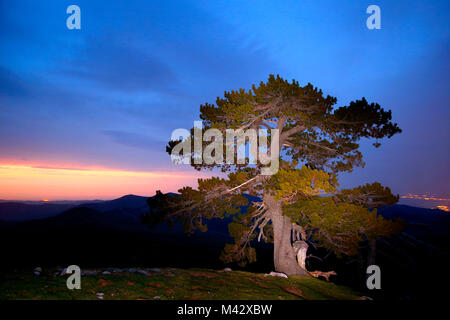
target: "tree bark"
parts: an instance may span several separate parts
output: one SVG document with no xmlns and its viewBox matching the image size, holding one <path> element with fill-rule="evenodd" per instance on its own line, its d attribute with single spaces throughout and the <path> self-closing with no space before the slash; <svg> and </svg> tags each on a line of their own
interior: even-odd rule
<svg viewBox="0 0 450 320">
<path fill-rule="evenodd" d="M 281 201 L 275 201 L 271 195 L 264 195 L 264 202 L 268 208 L 272 223 L 274 240 L 274 261 L 275 271 L 284 273 L 289 276 L 294 275 L 308 275 L 307 271 L 299 266 L 296 259 L 296 252 L 292 245 L 292 241 L 291 237 L 292 231 L 292 224 L 289 218 L 283 215 Z"/>
<path fill-rule="evenodd" d="M 300 240 L 293 242 L 293 246 L 297 253 L 297 262 L 301 268 L 307 270 L 306 267 L 306 259 L 308 247 L 308 245 L 305 241 L 301 240 Z"/>
<path fill-rule="evenodd" d="M 367 262 L 368 266 L 373 265 L 375 264 L 376 256 L 376 239 L 372 239 L 374 240 L 369 240 L 368 247 L 368 257 Z"/>
</svg>

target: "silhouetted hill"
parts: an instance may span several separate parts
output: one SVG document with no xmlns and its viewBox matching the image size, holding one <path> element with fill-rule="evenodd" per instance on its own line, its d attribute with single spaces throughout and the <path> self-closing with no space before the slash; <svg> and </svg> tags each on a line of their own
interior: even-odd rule
<svg viewBox="0 0 450 320">
<path fill-rule="evenodd" d="M 48 231 L 52 229 L 59 230 L 70 228 L 84 227 L 85 226 L 99 227 L 103 226 L 108 217 L 105 214 L 99 211 L 90 208 L 82 207 L 75 207 L 55 216 L 42 219 L 25 221 L 14 225 L 13 228 L 17 230 L 17 231 L 28 232 Z"/>
<path fill-rule="evenodd" d="M 2 252 L 2 268 L 46 266 L 62 266 L 77 264 L 83 267 L 98 266 L 124 266 L 179 267 L 184 268 L 191 267 L 222 268 L 226 266 L 218 259 L 224 244 L 233 241 L 228 234 L 228 224 L 233 218 L 206 220 L 208 231 L 204 233 L 197 231 L 191 236 L 185 235 L 180 224 L 173 227 L 162 224 L 151 228 L 141 223 L 141 215 L 148 212 L 147 198 L 133 195 L 128 195 L 117 199 L 75 206 L 47 218 L 24 221 L 0 221 L 0 252 Z M 388 207 L 380 208 L 378 212 L 387 218 L 395 218 L 399 217 L 409 223 L 406 230 L 401 234 L 377 241 L 376 263 L 382 268 L 385 289 L 393 296 L 403 296 L 412 291 L 415 295 L 422 295 L 421 290 L 428 285 L 424 282 L 419 285 L 420 280 L 409 281 L 418 278 L 421 270 L 438 267 L 448 256 L 450 217 L 448 213 L 438 210 L 412 207 L 404 205 L 395 205 Z M 358 286 L 365 283 L 365 258 L 367 254 L 363 249 L 361 257 L 356 260 L 351 257 L 341 260 L 311 246 L 310 253 L 316 256 L 325 257 L 322 262 L 312 259 L 308 260 L 310 270 L 326 270 L 333 269 L 338 272 L 337 283 Z M 258 262 L 249 266 L 247 270 L 263 272 L 273 271 L 272 244 L 257 244 Z M 51 209 L 56 212 L 57 205 L 43 204 L 41 205 L 26 205 L 21 208 Z M 23 211 L 23 216 L 37 216 L 31 211 Z M 237 265 L 230 265 L 235 270 Z"/>
<path fill-rule="evenodd" d="M 57 203 L 27 202 L 0 202 L 0 220 L 9 221 L 24 221 L 28 220 L 41 219 L 58 215 L 67 210 L 76 207 L 84 207 L 89 208 L 103 212 L 114 210 L 131 209 L 141 209 L 141 213 L 148 209 L 147 202 L 146 204 L 147 197 L 132 195 L 127 195 L 117 199 L 106 201 L 101 201 L 97 200 L 93 201 L 61 201 Z"/>
<path fill-rule="evenodd" d="M 400 218 L 408 223 L 404 231 L 389 238 L 381 238 L 376 243 L 375 264 L 379 266 L 382 273 L 382 290 L 375 290 L 369 294 L 380 299 L 398 298 L 405 299 L 417 298 L 426 299 L 442 298 L 439 293 L 432 289 L 434 284 L 439 283 L 445 284 L 448 280 L 439 271 L 449 258 L 450 228 L 450 216 L 447 212 L 435 209 L 413 207 L 406 205 L 395 205 L 381 208 L 377 211 L 386 218 L 394 219 Z M 362 256 L 351 267 L 347 265 L 338 267 L 342 278 L 348 281 L 360 286 L 360 290 L 364 290 L 366 264 L 363 262 L 368 253 L 367 247 L 362 249 Z"/>
<path fill-rule="evenodd" d="M 406 232 L 421 238 L 432 239 L 443 237 L 449 237 L 450 233 L 450 214 L 444 211 L 437 209 L 433 209 L 414 207 L 406 205 L 395 205 L 393 206 L 386 206 L 379 209 L 378 212 L 382 214 L 386 218 L 393 219 L 400 218 L 408 223 Z"/>
<path fill-rule="evenodd" d="M 194 267 L 200 265 L 211 267 L 222 267 L 223 265 L 219 260 L 219 255 L 225 243 L 230 241 L 227 229 L 227 223 L 219 219 L 208 221 L 209 230 L 205 233 L 198 231 L 188 237 L 179 224 L 172 227 L 163 224 L 150 228 L 141 222 L 141 215 L 148 211 L 147 198 L 130 195 L 115 200 L 71 208 L 58 215 L 42 219 L 6 224 L 0 235 L 0 248 L 5 259 L 4 268 L 38 265 L 64 265 L 75 261 L 80 265 L 137 265 Z"/>
<path fill-rule="evenodd" d="M 13 202 L 0 202 L 0 219 L 6 221 L 22 221 L 34 219 L 39 219 L 48 217 L 56 215 L 74 206 L 73 204 L 52 204 L 48 203 L 34 204 L 29 204 Z"/>
<path fill-rule="evenodd" d="M 8 228 L 13 224 L 16 222 L 8 221 L 0 220 L 0 230 L 5 229 L 3 228 Z"/>
<path fill-rule="evenodd" d="M 129 194 L 131 195 L 126 195 L 117 199 L 95 203 L 91 203 L 80 205 L 86 207 L 97 210 L 102 212 L 121 209 L 141 209 L 148 210 L 147 201 L 148 197 L 145 197 L 133 195 Z"/>
</svg>

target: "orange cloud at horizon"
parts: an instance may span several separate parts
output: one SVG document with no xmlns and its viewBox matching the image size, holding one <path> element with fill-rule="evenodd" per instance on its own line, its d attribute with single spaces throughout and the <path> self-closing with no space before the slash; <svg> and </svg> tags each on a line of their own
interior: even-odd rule
<svg viewBox="0 0 450 320">
<path fill-rule="evenodd" d="M 116 198 L 128 194 L 134 194 L 146 196 L 153 195 L 157 189 L 166 192 L 175 192 L 181 187 L 186 185 L 197 186 L 197 179 L 202 175 L 194 173 L 150 172 L 131 171 L 102 168 L 71 168 L 47 166 L 0 164 L 0 199 L 9 200 L 76 200 L 109 199 Z"/>
</svg>

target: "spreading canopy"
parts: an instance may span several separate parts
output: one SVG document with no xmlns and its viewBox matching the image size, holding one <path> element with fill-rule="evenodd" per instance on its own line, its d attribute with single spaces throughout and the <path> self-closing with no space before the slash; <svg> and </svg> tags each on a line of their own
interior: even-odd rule
<svg viewBox="0 0 450 320">
<path fill-rule="evenodd" d="M 243 90 L 225 92 L 223 98 L 218 98 L 215 105 L 206 103 L 200 106 L 200 117 L 204 128 L 191 130 L 191 139 L 186 143 L 194 143 L 195 130 L 218 129 L 223 135 L 223 155 L 230 144 L 236 147 L 237 139 L 228 142 L 225 138 L 227 129 L 279 129 L 279 150 L 269 149 L 269 153 L 278 151 L 280 155 L 280 167 L 275 175 L 261 175 L 262 163 L 251 164 L 248 155 L 243 163 L 196 163 L 194 152 L 183 155 L 191 158 L 191 165 L 198 170 L 218 168 L 227 173 L 227 177 L 215 177 L 198 180 L 198 188 L 185 187 L 179 190 L 180 196 L 159 194 L 148 201 L 152 211 L 146 218 L 150 224 L 161 221 L 182 222 L 189 233 L 198 228 L 206 231 L 205 219 L 233 216 L 234 221 L 229 226 L 229 231 L 236 241 L 227 245 L 221 257 L 225 261 L 254 262 L 256 253 L 251 246 L 252 240 L 278 241 L 279 236 L 274 235 L 274 225 L 280 206 L 282 216 L 289 219 L 289 228 L 287 232 L 292 232 L 292 240 L 312 241 L 339 254 L 356 254 L 360 240 L 387 236 L 401 229 L 401 223 L 385 220 L 377 214 L 376 207 L 395 203 L 399 199 L 389 189 L 375 183 L 348 190 L 339 190 L 337 175 L 344 171 L 351 172 L 354 167 L 364 165 L 358 143 L 363 138 L 375 139 L 374 146 L 379 147 L 383 138 L 389 138 L 402 130 L 392 121 L 391 111 L 386 111 L 375 103 L 368 103 L 365 98 L 352 102 L 347 106 L 335 108 L 336 98 L 324 95 L 322 91 L 310 84 L 301 87 L 297 81 L 288 82 L 279 77 L 271 75 L 266 83 L 262 82 L 248 91 Z M 170 154 L 180 141 L 170 141 L 167 150 Z M 201 141 L 203 148 L 208 147 L 209 141 Z M 269 141 L 276 138 L 269 130 Z"/>
</svg>

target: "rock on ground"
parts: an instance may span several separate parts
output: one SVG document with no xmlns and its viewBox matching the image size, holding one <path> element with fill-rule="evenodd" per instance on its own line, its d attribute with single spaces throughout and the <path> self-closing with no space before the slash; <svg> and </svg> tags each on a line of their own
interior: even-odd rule
<svg viewBox="0 0 450 320">
<path fill-rule="evenodd" d="M 289 278 L 288 277 L 287 275 L 283 273 L 275 272 L 271 271 L 273 272 L 271 272 L 268 274 L 264 274 L 265 278 L 267 276 L 273 276 L 285 278 Z"/>
</svg>

